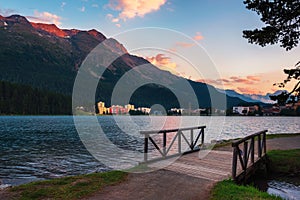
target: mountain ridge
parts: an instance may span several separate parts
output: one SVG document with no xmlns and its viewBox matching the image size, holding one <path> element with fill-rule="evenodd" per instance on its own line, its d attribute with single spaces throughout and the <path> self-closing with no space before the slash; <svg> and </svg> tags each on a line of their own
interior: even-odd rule
<svg viewBox="0 0 300 200">
<path fill-rule="evenodd" d="M 159 77 L 167 84 L 176 89 L 181 79 L 189 82 L 197 93 L 197 97 L 199 101 L 199 106 L 206 107 L 211 107 L 210 92 L 213 92 L 218 98 L 222 98 L 224 94 L 220 93 L 212 86 L 191 81 L 162 70 L 153 65 L 143 58 L 129 54 L 124 46 L 116 40 L 112 38 L 107 39 L 104 35 L 94 29 L 87 31 L 82 31 L 74 29 L 59 29 L 56 25 L 36 23 L 30 23 L 25 17 L 18 15 L 13 15 L 9 17 L 0 17 L 0 69 L 3 73 L 0 74 L 0 80 L 26 84 L 36 87 L 70 95 L 72 93 L 74 81 L 78 70 L 83 61 L 90 52 L 99 44 L 105 40 L 103 51 L 106 51 L 112 54 L 122 54 L 105 71 L 102 78 L 97 92 L 96 101 L 104 101 L 108 102 L 111 97 L 113 89 L 118 81 L 124 74 L 137 66 L 147 64 L 148 67 L 143 71 L 136 70 L 138 75 L 137 80 L 145 78 L 151 80 L 151 74 Z M 168 89 L 157 85 L 147 85 L 134 94 L 131 100 L 136 106 L 150 106 L 156 103 L 160 103 L 167 107 L 178 106 L 178 102 L 172 95 Z M 248 103 L 238 98 L 230 97 L 225 95 L 228 107 L 235 105 Z M 188 99 L 191 96 L 183 91 L 178 92 Z M 160 96 L 154 95 L 160 92 Z M 106 59 L 105 57 L 100 59 Z"/>
</svg>

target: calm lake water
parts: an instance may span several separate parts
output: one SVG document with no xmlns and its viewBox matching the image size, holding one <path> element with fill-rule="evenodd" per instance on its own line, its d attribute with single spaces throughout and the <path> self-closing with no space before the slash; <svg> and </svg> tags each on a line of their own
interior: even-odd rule
<svg viewBox="0 0 300 200">
<path fill-rule="evenodd" d="M 97 130 L 101 127 L 101 130 L 109 140 L 116 146 L 121 149 L 131 151 L 142 152 L 143 148 L 143 139 L 138 132 L 141 130 L 156 130 L 164 128 L 188 127 L 199 125 L 206 125 L 205 134 L 205 141 L 209 142 L 214 139 L 228 139 L 238 137 L 242 137 L 258 131 L 268 129 L 270 134 L 275 133 L 297 133 L 300 129 L 300 117 L 188 117 L 182 117 L 122 116 L 85 117 L 59 116 L 0 116 L 0 181 L 4 184 L 16 185 L 27 182 L 64 176 L 89 173 L 97 171 L 104 171 L 113 169 L 105 163 L 105 156 L 101 161 L 101 156 L 96 159 L 91 155 L 92 149 L 87 150 L 82 142 L 89 138 L 97 145 L 102 140 L 94 140 L 93 136 L 97 134 Z M 104 149 L 109 153 L 110 149 Z M 114 157 L 112 153 L 110 156 Z"/>
</svg>

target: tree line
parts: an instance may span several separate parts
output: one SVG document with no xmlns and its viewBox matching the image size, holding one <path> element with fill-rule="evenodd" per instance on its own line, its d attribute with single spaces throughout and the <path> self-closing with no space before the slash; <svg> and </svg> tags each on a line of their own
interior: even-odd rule
<svg viewBox="0 0 300 200">
<path fill-rule="evenodd" d="M 72 101 L 70 96 L 68 96 L 48 91 L 37 89 L 27 85 L 22 85 L 8 82 L 4 81 L 0 81 L 0 115 L 68 115 L 72 114 Z"/>
</svg>

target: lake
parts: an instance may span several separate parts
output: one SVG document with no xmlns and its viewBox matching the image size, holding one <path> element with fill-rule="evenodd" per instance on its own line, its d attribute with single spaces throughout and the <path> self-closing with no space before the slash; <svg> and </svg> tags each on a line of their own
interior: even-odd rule
<svg viewBox="0 0 300 200">
<path fill-rule="evenodd" d="M 71 175 L 83 174 L 100 171 L 105 171 L 117 168 L 119 163 L 108 163 L 107 160 L 115 158 L 112 147 L 123 153 L 123 162 L 120 163 L 126 165 L 126 160 L 134 160 L 136 156 L 132 156 L 126 152 L 135 152 L 139 155 L 142 155 L 143 149 L 143 139 L 138 132 L 141 130 L 156 130 L 164 128 L 188 127 L 199 125 L 206 125 L 205 134 L 205 141 L 209 142 L 212 140 L 228 139 L 245 136 L 261 130 L 269 129 L 269 134 L 278 133 L 297 133 L 300 129 L 300 117 L 200 117 L 173 117 L 151 116 L 108 116 L 92 117 L 52 116 L 0 116 L 0 181 L 4 184 L 16 185 L 37 180 L 41 180 Z M 98 131 L 103 132 L 104 138 L 97 138 Z M 104 151 L 107 155 L 102 155 Z"/>
</svg>

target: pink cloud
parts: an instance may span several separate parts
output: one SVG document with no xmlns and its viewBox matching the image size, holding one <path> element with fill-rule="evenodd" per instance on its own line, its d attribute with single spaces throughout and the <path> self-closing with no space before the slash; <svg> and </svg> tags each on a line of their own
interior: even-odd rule
<svg viewBox="0 0 300 200">
<path fill-rule="evenodd" d="M 279 72 L 275 71 L 273 72 L 269 72 L 262 74 L 257 74 L 245 76 L 235 76 L 212 79 L 201 79 L 197 81 L 202 82 L 204 82 L 208 84 L 210 84 L 218 88 L 219 87 L 220 89 L 223 85 L 225 89 L 232 89 L 238 92 L 245 94 L 262 94 L 271 93 L 277 90 L 278 90 L 278 88 L 273 86 L 273 83 L 277 80 L 283 79 L 282 78 L 282 73 L 278 71 Z"/>
<path fill-rule="evenodd" d="M 199 41 L 204 39 L 204 38 L 200 32 L 197 32 L 195 36 L 193 37 L 195 41 L 196 40 Z"/>
<path fill-rule="evenodd" d="M 250 80 L 246 78 L 236 77 L 237 76 L 233 76 L 229 78 L 233 81 L 231 82 L 237 83 L 241 83 L 250 85 L 254 84 L 254 80 L 253 82 L 250 78 Z"/>
<path fill-rule="evenodd" d="M 119 26 L 120 24 L 117 22 L 119 22 L 119 18 L 116 18 L 111 14 L 110 13 L 106 15 L 106 18 L 112 22 L 113 23 L 117 23 L 118 23 L 118 25 L 116 24 L 116 26 Z"/>
<path fill-rule="evenodd" d="M 201 82 L 205 82 L 209 84 L 216 85 L 225 85 L 227 86 L 239 84 L 247 85 L 251 85 L 255 84 L 255 83 L 260 81 L 260 78 L 257 76 L 248 76 L 244 78 L 242 77 L 233 76 L 228 78 L 214 79 L 201 79 L 200 83 Z"/>
<path fill-rule="evenodd" d="M 188 48 L 193 46 L 196 45 L 192 43 L 180 42 L 176 42 L 176 46 L 183 47 L 184 48 Z"/>
<path fill-rule="evenodd" d="M 174 69 L 177 67 L 177 64 L 171 61 L 171 58 L 166 56 L 167 55 L 161 54 L 157 54 L 156 56 L 150 57 L 146 57 L 146 59 L 154 65 L 161 68 L 165 68 L 173 70 Z"/>
<path fill-rule="evenodd" d="M 137 17 L 142 17 L 147 14 L 158 10 L 165 4 L 167 0 L 110 0 L 108 6 L 112 9 L 118 11 L 120 11 L 118 18 L 123 20 L 126 21 L 127 19 L 131 19 Z"/>
<path fill-rule="evenodd" d="M 212 85 L 218 86 L 227 85 L 231 85 L 228 80 L 224 79 L 199 79 L 195 81 L 205 83 Z"/>
<path fill-rule="evenodd" d="M 261 77 L 257 76 L 247 76 L 246 78 L 253 81 L 260 81 L 261 79 Z"/>
<path fill-rule="evenodd" d="M 61 17 L 51 13 L 47 12 L 40 12 L 36 10 L 35 12 L 34 10 L 34 16 L 29 16 L 27 17 L 30 21 L 38 23 L 47 23 L 54 24 L 58 26 L 61 25 L 61 21 L 62 19 Z"/>
<path fill-rule="evenodd" d="M 265 94 L 263 92 L 253 88 L 247 88 L 241 87 L 237 87 L 238 91 L 244 94 Z"/>
</svg>

